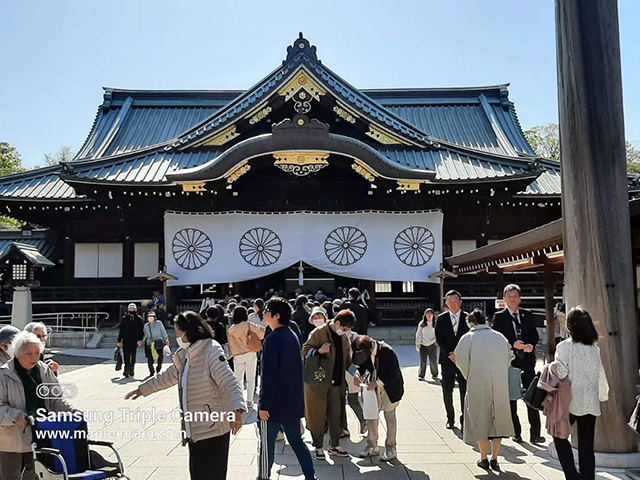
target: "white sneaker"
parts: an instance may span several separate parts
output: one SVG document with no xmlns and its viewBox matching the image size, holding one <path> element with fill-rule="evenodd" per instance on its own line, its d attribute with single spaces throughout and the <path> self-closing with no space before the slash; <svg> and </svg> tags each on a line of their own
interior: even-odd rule
<svg viewBox="0 0 640 480">
<path fill-rule="evenodd" d="M 364 451 L 360 452 L 358 456 L 361 458 L 366 458 L 380 455 L 379 448 L 377 447 L 366 447 Z"/>
<path fill-rule="evenodd" d="M 380 459 L 385 462 L 388 462 L 397 458 L 397 453 L 396 448 L 387 448 L 383 454 L 381 455 Z"/>
<path fill-rule="evenodd" d="M 284 441 L 285 439 L 284 433 L 281 431 L 280 431 L 277 436 L 276 440 L 279 441 Z"/>
<path fill-rule="evenodd" d="M 323 449 L 321 448 L 316 448 L 315 453 L 315 458 L 319 460 L 326 460 L 325 453 Z"/>
</svg>

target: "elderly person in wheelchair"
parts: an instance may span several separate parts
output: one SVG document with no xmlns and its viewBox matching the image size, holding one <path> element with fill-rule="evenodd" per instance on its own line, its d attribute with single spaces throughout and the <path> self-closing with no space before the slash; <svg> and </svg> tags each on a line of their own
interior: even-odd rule
<svg viewBox="0 0 640 480">
<path fill-rule="evenodd" d="M 61 398 L 43 399 L 41 384 L 59 384 L 51 368 L 39 359 L 44 345 L 35 334 L 28 332 L 21 332 L 13 340 L 14 357 L 0 368 L 0 480 L 30 480 L 38 478 L 35 471 L 32 449 L 32 434 L 29 417 L 36 417 L 38 413 L 47 412 L 74 411 L 71 405 Z"/>
</svg>

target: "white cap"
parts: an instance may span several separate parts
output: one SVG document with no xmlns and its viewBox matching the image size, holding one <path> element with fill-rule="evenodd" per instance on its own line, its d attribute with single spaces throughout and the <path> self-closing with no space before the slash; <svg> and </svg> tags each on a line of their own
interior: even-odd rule
<svg viewBox="0 0 640 480">
<path fill-rule="evenodd" d="M 130 303 L 128 306 L 128 310 L 134 309 L 137 310 L 137 307 L 135 303 Z"/>
</svg>

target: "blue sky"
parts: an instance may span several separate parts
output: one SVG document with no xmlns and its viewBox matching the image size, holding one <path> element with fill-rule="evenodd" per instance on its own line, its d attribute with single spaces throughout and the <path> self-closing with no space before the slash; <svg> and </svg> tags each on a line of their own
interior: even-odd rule
<svg viewBox="0 0 640 480">
<path fill-rule="evenodd" d="M 553 0 L 391 0 L 299 2 L 288 1 L 64 0 L 2 0 L 0 7 L 0 140 L 16 145 L 26 166 L 42 165 L 44 153 L 53 152 L 65 143 L 77 151 L 88 133 L 102 98 L 102 86 L 145 89 L 243 89 L 251 86 L 278 65 L 300 30 L 318 49 L 318 55 L 326 65 L 355 86 L 363 88 L 469 86 L 510 83 L 510 99 L 515 102 L 523 128 L 557 121 L 554 15 Z M 619 0 L 627 138 L 640 146 L 640 28 L 640 0 Z"/>
</svg>

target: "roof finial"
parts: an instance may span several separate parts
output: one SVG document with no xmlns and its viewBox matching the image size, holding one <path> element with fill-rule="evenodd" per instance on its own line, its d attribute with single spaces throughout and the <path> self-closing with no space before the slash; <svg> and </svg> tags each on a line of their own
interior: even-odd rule
<svg viewBox="0 0 640 480">
<path fill-rule="evenodd" d="M 287 56 L 284 62 L 289 62 L 300 54 L 304 54 L 309 58 L 315 61 L 318 61 L 316 51 L 316 47 L 311 45 L 308 40 L 304 37 L 301 31 L 297 40 L 291 46 L 287 47 Z"/>
</svg>

